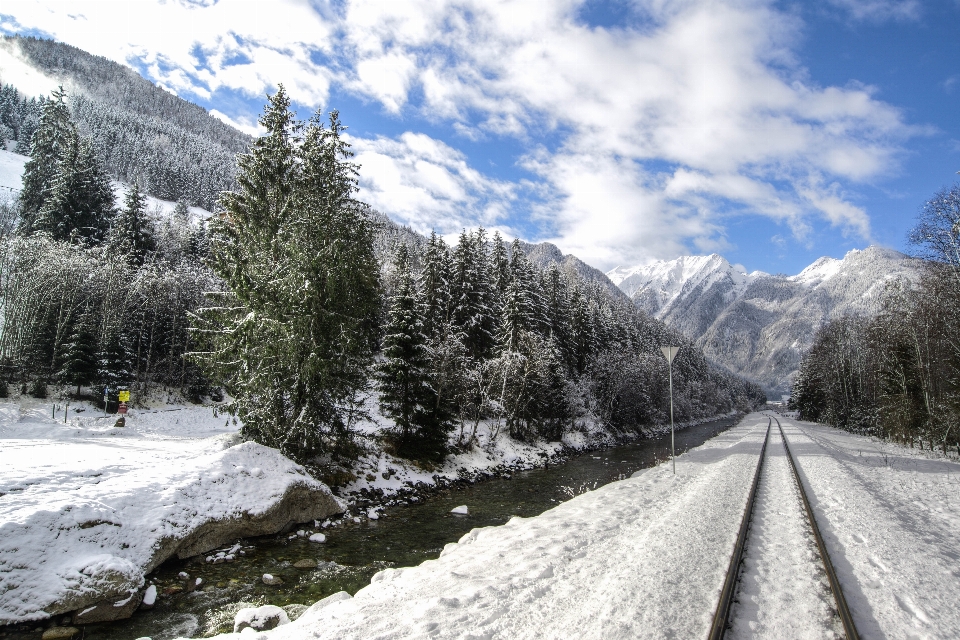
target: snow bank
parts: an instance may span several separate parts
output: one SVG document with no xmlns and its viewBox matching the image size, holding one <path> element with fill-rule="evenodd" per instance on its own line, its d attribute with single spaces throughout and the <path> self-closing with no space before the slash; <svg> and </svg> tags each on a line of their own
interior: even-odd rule
<svg viewBox="0 0 960 640">
<path fill-rule="evenodd" d="M 755 417 L 679 458 L 676 477 L 665 464 L 638 478 L 616 482 L 579 496 L 533 519 L 514 518 L 504 526 L 475 529 L 454 544 L 447 545 L 439 558 L 411 568 L 384 570 L 352 598 L 343 593 L 315 604 L 296 621 L 267 633 L 267 638 L 370 638 L 374 637 L 501 638 L 581 637 L 586 638 L 704 637 L 722 583 L 766 425 L 766 418 Z"/>
<path fill-rule="evenodd" d="M 632 478 L 583 494 L 533 519 L 514 518 L 504 526 L 475 529 L 443 550 L 440 557 L 416 567 L 383 570 L 352 598 L 342 592 L 315 603 L 297 621 L 261 635 L 264 640 L 393 637 L 474 638 L 694 638 L 707 636 L 768 420 L 754 413 L 736 427 L 677 458 L 677 476 L 672 476 L 668 462 Z M 830 429 L 781 419 L 862 637 L 951 638 L 960 626 L 960 575 L 956 568 L 956 550 L 960 548 L 960 496 L 956 489 L 960 463 L 929 459 L 917 452 Z M 817 562 L 802 523 L 777 529 L 786 549 L 798 548 L 797 562 Z M 829 634 L 828 621 L 805 627 L 811 638 Z M 776 503 L 771 503 L 768 515 L 780 522 Z"/>
<path fill-rule="evenodd" d="M 223 449 L 231 441 L 229 435 L 190 438 L 185 435 L 229 429 L 224 418 L 215 418 L 218 428 L 203 416 L 171 412 L 128 416 L 128 428 L 117 429 L 91 415 L 73 416 L 67 426 L 50 419 L 52 403 L 26 402 L 22 405 L 7 401 L 0 406 L 0 624 L 39 619 L 91 606 L 108 598 L 128 598 L 144 585 L 144 575 L 171 556 L 186 557 L 207 551 L 238 537 L 273 533 L 290 523 L 324 518 L 345 508 L 323 484 L 308 476 L 304 469 L 274 450 L 250 442 Z"/>
</svg>

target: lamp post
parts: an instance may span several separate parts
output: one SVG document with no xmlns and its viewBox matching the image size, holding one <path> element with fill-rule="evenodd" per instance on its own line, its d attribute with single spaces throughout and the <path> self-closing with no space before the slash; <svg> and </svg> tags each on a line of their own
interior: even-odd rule
<svg viewBox="0 0 960 640">
<path fill-rule="evenodd" d="M 669 379 L 670 399 L 671 440 L 671 455 L 672 465 L 674 476 L 676 471 L 675 460 L 674 433 L 674 410 L 672 384 L 672 362 L 680 348 L 679 346 L 660 346 L 661 350 L 668 362 Z"/>
</svg>

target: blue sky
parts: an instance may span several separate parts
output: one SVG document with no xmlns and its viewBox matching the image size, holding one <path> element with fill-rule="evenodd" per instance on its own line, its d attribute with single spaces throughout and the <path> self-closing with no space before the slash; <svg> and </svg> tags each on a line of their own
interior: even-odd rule
<svg viewBox="0 0 960 640">
<path fill-rule="evenodd" d="M 361 197 L 402 223 L 455 236 L 461 228 L 481 225 L 532 241 L 548 240 L 602 269 L 715 251 L 750 270 L 795 273 L 821 255 L 835 256 L 874 243 L 908 251 L 905 238 L 924 199 L 956 182 L 960 168 L 960 126 L 957 121 L 960 92 L 960 1 L 830 0 L 803 2 L 696 0 L 499 0 L 321 1 L 181 0 L 124 2 L 23 0 L 0 8 L 0 31 L 46 35 L 132 66 L 153 81 L 252 132 L 266 94 L 282 81 L 305 118 L 316 109 L 339 108 L 361 163 Z"/>
</svg>

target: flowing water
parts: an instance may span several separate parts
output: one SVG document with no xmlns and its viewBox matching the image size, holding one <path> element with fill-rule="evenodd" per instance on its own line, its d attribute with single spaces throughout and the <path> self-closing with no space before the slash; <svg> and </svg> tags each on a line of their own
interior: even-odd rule
<svg viewBox="0 0 960 640">
<path fill-rule="evenodd" d="M 205 557 L 167 562 L 147 578 L 161 592 L 152 611 L 139 611 L 129 620 L 84 626 L 84 640 L 132 640 L 146 636 L 159 640 L 179 637 L 197 637 L 232 631 L 234 614 L 242 607 L 269 604 L 284 606 L 292 613 L 320 599 L 344 589 L 352 594 L 369 583 L 371 576 L 386 567 L 411 566 L 437 557 L 446 543 L 454 542 L 473 528 L 503 524 L 514 516 L 533 517 L 576 495 L 630 475 L 639 469 L 651 467 L 669 457 L 670 435 L 666 435 L 573 458 L 562 464 L 514 473 L 511 477 L 494 479 L 467 486 L 454 487 L 412 505 L 389 507 L 381 511 L 381 519 L 353 521 L 323 530 L 328 539 L 321 545 L 291 534 L 242 540 L 233 554 L 235 561 L 212 565 Z M 699 445 L 735 424 L 737 419 L 725 419 L 688 427 L 675 433 L 677 454 Z M 0 634 L 14 640 L 40 640 L 39 626 L 33 631 L 8 629 Z M 268 586 L 262 581 L 264 573 L 280 579 L 283 584 Z M 467 504 L 470 515 L 450 514 L 452 508 Z M 316 563 L 316 567 L 298 568 L 293 564 L 307 559 Z M 202 583 L 190 592 L 184 588 L 195 586 L 198 577 Z"/>
</svg>

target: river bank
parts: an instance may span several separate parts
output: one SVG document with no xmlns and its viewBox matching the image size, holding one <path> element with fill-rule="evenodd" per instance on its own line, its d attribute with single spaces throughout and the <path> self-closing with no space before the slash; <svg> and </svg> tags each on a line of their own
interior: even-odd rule
<svg viewBox="0 0 960 640">
<path fill-rule="evenodd" d="M 480 448 L 451 457 L 446 466 L 431 473 L 414 467 L 402 468 L 400 462 L 382 455 L 367 457 L 368 473 L 375 460 L 384 487 L 357 472 L 357 482 L 341 488 L 346 512 L 343 517 L 319 520 L 304 528 L 303 533 L 325 532 L 328 538 L 324 553 L 343 554 L 345 538 L 355 538 L 356 549 L 370 546 L 353 533 L 344 537 L 342 531 L 380 526 L 381 532 L 388 529 L 395 510 L 429 501 L 429 496 L 456 494 L 481 479 L 502 478 L 569 459 L 578 451 L 593 450 L 613 443 L 613 438 L 589 438 L 578 431 L 566 443 L 542 443 L 538 446 L 502 440 L 493 447 Z M 50 476 L 45 480 L 42 472 L 18 478 L 25 490 L 36 491 L 39 486 L 49 492 L 72 482 L 86 482 L 88 487 L 104 487 L 104 475 L 118 475 L 124 465 L 132 469 L 153 464 L 170 465 L 170 459 L 158 460 L 155 456 L 157 449 L 182 453 L 194 447 L 229 445 L 236 427 L 223 417 L 211 416 L 201 419 L 192 411 L 132 414 L 124 431 L 103 425 L 95 426 L 97 419 L 78 420 L 72 416 L 66 428 L 41 412 L 41 408 L 16 407 L 17 419 L 11 421 L 12 404 L 6 406 L 0 434 L 5 439 L 4 450 L 25 446 L 23 436 L 32 435 L 32 446 L 54 446 L 58 442 L 75 456 L 77 445 L 101 447 L 124 461 L 115 460 L 96 471 L 88 468 L 85 473 L 65 474 L 63 465 L 41 465 Z M 227 553 L 235 544 L 231 541 L 217 557 L 216 549 L 196 559 L 170 561 L 145 578 L 144 586 L 152 581 L 158 589 L 158 609 L 165 599 L 221 600 L 239 580 L 228 575 L 232 566 L 225 558 L 230 555 L 239 563 L 243 545 L 232 554 Z M 358 560 L 353 552 L 323 560 L 297 595 L 304 604 L 319 599 L 328 588 L 342 589 L 344 584 L 362 587 L 377 568 L 376 561 Z M 270 569 L 281 572 L 288 557 L 271 551 L 263 553 L 242 572 L 249 586 Z M 268 544 L 302 548 L 303 556 L 316 557 L 318 545 L 294 533 L 267 538 Z M 192 578 L 199 572 L 207 576 L 199 589 L 190 590 L 179 570 L 169 576 L 163 571 L 182 566 Z M 422 561 L 424 549 L 419 547 L 408 556 L 393 556 L 381 561 L 401 565 Z M 64 621 L 56 615 L 34 628 L 30 623 L 20 628 L 33 630 Z M 249 592 L 255 601 L 271 598 L 271 590 L 260 594 Z M 258 540 L 245 562 L 257 555 L 256 549 L 264 545 Z M 566 487 L 571 494 L 581 489 L 573 485 Z M 425 552 L 434 553 L 440 549 L 428 546 Z M 124 530 L 108 524 L 101 528 Z M 108 504 L 114 496 L 101 496 Z M 15 559 L 17 551 L 3 556 Z"/>
</svg>

